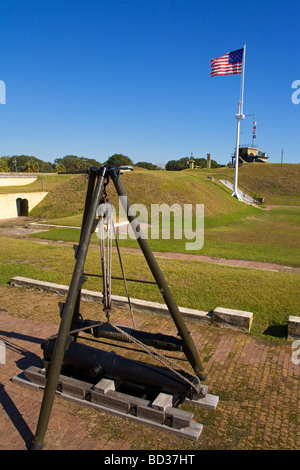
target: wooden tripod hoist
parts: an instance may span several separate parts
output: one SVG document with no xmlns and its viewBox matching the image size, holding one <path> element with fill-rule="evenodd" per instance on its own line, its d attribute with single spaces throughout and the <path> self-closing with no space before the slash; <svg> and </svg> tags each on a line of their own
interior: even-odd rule
<svg viewBox="0 0 300 470">
<path fill-rule="evenodd" d="M 109 181 L 112 181 L 121 200 L 129 222 L 135 228 L 135 233 L 140 231 L 139 223 L 134 215 L 130 215 L 130 204 L 120 180 L 120 170 L 115 167 L 104 166 L 98 169 L 93 167 L 88 171 L 89 177 L 79 244 L 75 253 L 76 261 L 66 300 L 61 312 L 61 321 L 58 333 L 43 345 L 45 359 L 48 364 L 46 369 L 44 393 L 35 437 L 31 445 L 32 450 L 42 449 L 54 399 L 57 389 L 63 365 L 75 370 L 86 371 L 90 380 L 94 379 L 99 380 L 103 377 L 107 379 L 137 382 L 156 387 L 164 393 L 178 393 L 179 395 L 205 397 L 207 388 L 199 382 L 206 379 L 202 365 L 196 348 L 167 283 L 145 238 L 141 237 L 136 238 L 139 244 L 157 285 L 178 330 L 179 339 L 157 334 L 119 328 L 106 322 L 81 321 L 79 312 L 81 288 L 86 279 L 84 268 L 91 236 L 95 228 L 97 211 L 103 200 L 103 194 Z M 82 329 L 91 330 L 96 337 L 105 336 L 115 339 L 137 343 L 146 348 L 151 347 L 182 350 L 194 371 L 195 375 L 188 378 L 182 378 L 171 372 L 126 359 L 117 355 L 86 346 L 77 342 L 77 331 Z M 108 280 L 106 274 L 107 265 L 102 273 L 103 281 L 103 297 L 104 309 L 108 316 L 111 302 Z M 94 391 L 93 385 L 91 389 L 86 395 L 90 398 Z M 139 403 L 135 407 L 143 408 L 143 404 Z M 177 421 L 181 419 L 177 416 L 171 418 Z"/>
</svg>

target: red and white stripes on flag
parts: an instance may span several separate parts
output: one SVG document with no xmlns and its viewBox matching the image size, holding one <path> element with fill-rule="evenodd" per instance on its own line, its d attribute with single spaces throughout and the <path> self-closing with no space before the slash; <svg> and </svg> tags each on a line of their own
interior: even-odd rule
<svg viewBox="0 0 300 470">
<path fill-rule="evenodd" d="M 242 71 L 243 49 L 238 50 L 227 53 L 219 58 L 211 59 L 211 77 L 218 75 L 236 74 L 240 74 Z"/>
</svg>

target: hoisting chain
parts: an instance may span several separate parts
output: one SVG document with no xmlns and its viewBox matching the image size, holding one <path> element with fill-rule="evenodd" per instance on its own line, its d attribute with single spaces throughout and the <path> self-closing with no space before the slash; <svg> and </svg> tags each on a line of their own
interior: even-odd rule
<svg viewBox="0 0 300 470">
<path fill-rule="evenodd" d="M 113 221 L 112 219 L 112 221 L 113 229 L 115 241 L 117 249 L 120 265 L 122 273 L 123 280 L 125 288 L 128 301 L 128 304 L 131 315 L 133 326 L 135 330 L 136 328 L 135 320 L 134 318 L 133 309 L 131 303 L 130 297 L 127 285 L 125 274 L 121 257 L 119 246 L 116 233 L 115 227 Z"/>
<path fill-rule="evenodd" d="M 168 369 L 185 381 L 192 387 L 193 387 L 198 395 L 199 391 L 194 383 L 192 382 L 173 368 L 176 367 L 180 369 L 184 372 L 191 376 L 191 375 L 190 372 L 180 365 L 173 361 L 169 358 L 163 355 L 151 347 L 146 345 L 129 334 L 116 325 L 111 323 L 114 328 L 123 335 L 130 341 L 138 346 L 146 352 L 157 361 L 164 365 Z M 201 386 L 200 378 L 194 374 L 192 377 L 196 379 Z M 168 363 L 168 362 L 173 366 L 172 368 Z"/>
<path fill-rule="evenodd" d="M 153 348 L 146 345 L 129 334 L 116 325 L 110 322 L 111 298 L 111 278 L 112 256 L 112 236 L 115 240 L 122 274 L 127 296 L 129 308 L 131 313 L 133 324 L 135 330 L 135 324 L 132 307 L 128 290 L 123 266 L 122 262 L 113 219 L 113 215 L 107 194 L 106 189 L 108 182 L 108 177 L 104 184 L 101 200 L 98 210 L 98 214 L 100 221 L 99 225 L 100 251 L 103 282 L 103 309 L 106 314 L 107 321 L 114 328 L 131 342 L 135 344 L 173 373 L 189 384 L 198 395 L 199 391 L 196 385 L 186 377 L 173 368 L 175 367 L 198 381 L 198 385 L 201 385 L 200 378 L 196 375 L 191 376 L 191 373 L 183 367 L 157 351 Z M 69 332 L 70 335 L 78 333 L 82 331 L 89 330 L 98 326 L 103 325 L 103 321 L 91 325 L 75 329 Z M 49 337 L 45 341 L 56 339 L 58 334 Z M 108 240 L 105 245 L 105 238 Z"/>
<path fill-rule="evenodd" d="M 101 203 L 98 208 L 98 214 L 100 221 L 99 225 L 100 251 L 103 282 L 103 309 L 106 314 L 107 321 L 110 321 L 111 298 L 111 272 L 112 250 L 112 213 L 106 191 L 106 187 L 108 183 L 106 179 L 102 193 Z M 107 239 L 106 246 L 105 245 L 105 238 Z"/>
<path fill-rule="evenodd" d="M 198 395 L 199 391 L 194 383 L 192 382 L 173 368 L 180 369 L 191 377 L 191 373 L 180 365 L 176 363 L 169 358 L 159 353 L 158 351 L 151 347 L 146 345 L 129 334 L 116 325 L 112 323 L 109 324 L 130 341 L 138 346 L 138 347 L 146 352 L 158 362 L 165 366 L 169 370 L 186 382 L 195 390 Z M 68 335 L 71 335 L 103 325 L 103 321 L 92 325 L 75 329 L 70 331 Z M 58 337 L 58 333 L 51 336 L 46 339 L 45 342 L 56 339 Z M 199 385 L 201 385 L 200 379 L 197 375 L 193 375 L 192 378 L 196 379 Z M 174 366 L 172 368 L 167 362 Z"/>
<path fill-rule="evenodd" d="M 100 238 L 101 263 L 102 267 L 103 285 L 103 310 L 105 311 L 108 322 L 110 320 L 111 298 L 111 251 L 110 247 L 111 243 L 111 237 L 110 235 L 111 225 L 107 216 L 103 216 L 103 218 L 100 224 L 99 232 Z M 104 236 L 108 237 L 107 238 L 107 245 L 105 246 Z"/>
<path fill-rule="evenodd" d="M 101 219 L 100 222 L 100 244 L 101 260 L 103 279 L 103 298 L 104 310 L 106 314 L 107 321 L 110 322 L 111 298 L 111 274 L 112 252 L 112 238 L 114 238 L 116 245 L 122 276 L 127 297 L 133 325 L 134 329 L 136 328 L 133 312 L 126 280 L 126 278 L 122 261 L 117 237 L 113 217 L 113 211 L 106 191 L 106 187 L 108 183 L 108 178 L 104 184 L 100 206 L 100 213 L 98 214 Z M 104 241 L 106 232 L 107 238 L 106 251 Z M 102 210 L 104 204 L 107 204 L 106 209 Z"/>
</svg>

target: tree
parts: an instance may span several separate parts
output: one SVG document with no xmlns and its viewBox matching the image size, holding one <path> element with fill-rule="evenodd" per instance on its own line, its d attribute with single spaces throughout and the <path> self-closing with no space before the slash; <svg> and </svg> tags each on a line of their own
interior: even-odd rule
<svg viewBox="0 0 300 470">
<path fill-rule="evenodd" d="M 14 155 L 8 159 L 9 172 L 18 172 L 31 171 L 45 173 L 52 173 L 53 171 L 52 163 L 46 162 L 37 158 L 33 156 L 23 155 Z"/>
<path fill-rule="evenodd" d="M 8 164 L 9 157 L 1 157 L 0 160 L 0 172 L 9 172 L 10 170 Z"/>
<path fill-rule="evenodd" d="M 207 168 L 207 159 L 205 158 L 195 158 L 194 165 L 195 163 L 195 167 Z M 211 168 L 217 168 L 221 166 L 223 165 L 218 164 L 215 160 L 211 160 Z"/>
<path fill-rule="evenodd" d="M 195 167 L 206 168 L 207 168 L 207 160 L 204 158 L 196 158 L 195 157 L 194 162 Z"/>
<path fill-rule="evenodd" d="M 78 170 L 79 158 L 78 156 L 72 155 L 67 155 L 61 158 L 56 158 L 54 161 L 54 167 L 56 167 L 56 165 L 60 164 L 64 165 L 66 171 L 69 172 L 76 171 Z"/>
<path fill-rule="evenodd" d="M 108 158 L 108 159 L 106 162 L 107 165 L 115 166 L 119 167 L 120 166 L 132 166 L 133 164 L 132 160 L 129 157 L 122 154 L 115 154 Z"/>
<path fill-rule="evenodd" d="M 24 167 L 24 171 L 27 172 L 32 172 L 36 173 L 39 172 L 39 163 L 32 158 L 25 163 Z"/>
<path fill-rule="evenodd" d="M 61 172 L 66 172 L 66 167 L 61 163 L 57 163 L 54 168 L 56 170 L 54 171 L 58 173 Z"/>
<path fill-rule="evenodd" d="M 178 160 L 173 160 L 169 161 L 166 165 L 166 170 L 171 171 L 178 171 L 188 168 L 187 163 L 188 159 L 184 157 Z M 194 158 L 194 168 L 207 168 L 207 159 L 205 158 Z M 211 168 L 217 168 L 223 166 L 219 164 L 215 161 L 215 160 L 211 160 Z"/>
<path fill-rule="evenodd" d="M 134 165 L 141 168 L 144 168 L 150 170 L 159 170 L 160 168 L 158 166 L 151 163 L 145 162 L 139 162 Z"/>
<path fill-rule="evenodd" d="M 100 167 L 102 163 L 100 163 L 94 159 L 85 158 L 83 157 L 79 157 L 75 155 L 67 155 L 61 158 L 56 158 L 54 161 L 54 167 L 55 169 L 56 165 L 61 164 L 65 167 L 65 171 L 68 172 L 82 171 L 86 170 L 92 166 L 95 167 Z"/>
<path fill-rule="evenodd" d="M 184 157 L 178 160 L 172 160 L 166 163 L 166 170 L 171 171 L 180 171 L 187 168 L 187 159 Z"/>
<path fill-rule="evenodd" d="M 211 160 L 211 168 L 218 168 L 223 166 L 225 165 L 218 164 L 217 161 L 213 160 Z"/>
<path fill-rule="evenodd" d="M 81 157 L 82 164 L 84 168 L 85 169 L 89 169 L 90 167 L 94 167 L 98 168 L 102 166 L 102 164 L 97 161 L 97 160 L 89 158 L 85 158 Z"/>
<path fill-rule="evenodd" d="M 52 163 L 48 162 L 43 162 L 45 161 L 38 160 L 39 166 L 39 171 L 42 173 L 53 173 L 53 167 Z"/>
</svg>

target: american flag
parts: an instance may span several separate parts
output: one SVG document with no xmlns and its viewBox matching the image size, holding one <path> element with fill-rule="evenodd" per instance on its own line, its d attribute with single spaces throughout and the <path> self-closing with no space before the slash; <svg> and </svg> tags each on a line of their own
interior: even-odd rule
<svg viewBox="0 0 300 470">
<path fill-rule="evenodd" d="M 238 49 L 240 50 L 233 51 L 226 54 L 219 58 L 211 59 L 211 76 L 233 74 L 238 74 L 242 72 L 243 49 Z"/>
</svg>

